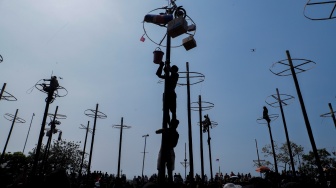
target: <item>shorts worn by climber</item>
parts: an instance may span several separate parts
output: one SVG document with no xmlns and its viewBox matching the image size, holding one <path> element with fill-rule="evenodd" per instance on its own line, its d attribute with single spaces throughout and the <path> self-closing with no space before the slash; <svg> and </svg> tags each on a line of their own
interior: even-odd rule
<svg viewBox="0 0 336 188">
<path fill-rule="evenodd" d="M 174 149 L 178 143 L 179 135 L 177 131 L 177 128 L 179 124 L 179 120 L 171 120 L 171 124 L 169 128 L 164 129 L 160 129 L 156 131 L 156 134 L 163 134 L 164 139 L 167 141 L 167 148 L 165 152 L 162 148 L 161 148 L 159 152 L 158 159 L 157 168 L 160 172 L 161 168 L 165 168 L 165 166 L 167 167 L 168 175 L 168 179 L 171 183 L 173 179 L 173 172 L 175 165 L 175 156 Z"/>
<path fill-rule="evenodd" d="M 172 120 L 176 120 L 176 95 L 175 90 L 179 77 L 178 71 L 178 67 L 175 65 L 174 65 L 170 67 L 170 63 L 168 62 L 166 62 L 166 66 L 164 63 L 165 62 L 161 62 L 157 70 L 156 75 L 160 78 L 165 79 L 166 82 L 165 95 L 164 97 L 165 101 L 166 108 L 168 108 L 172 114 Z M 163 69 L 164 65 L 165 65 L 164 72 L 166 74 L 162 75 L 162 73 Z M 168 118 L 168 123 L 170 122 L 170 118 L 169 116 Z M 168 117 L 169 115 L 169 113 L 168 112 Z M 167 77 L 165 76 L 168 75 Z"/>
<path fill-rule="evenodd" d="M 43 83 L 42 86 L 43 86 L 43 90 L 47 92 L 53 91 L 57 90 L 57 87 L 59 87 L 59 84 L 56 76 L 52 76 L 51 79 L 42 79 L 45 81 L 50 81 L 50 85 L 49 86 L 45 86 L 47 85 Z"/>
</svg>

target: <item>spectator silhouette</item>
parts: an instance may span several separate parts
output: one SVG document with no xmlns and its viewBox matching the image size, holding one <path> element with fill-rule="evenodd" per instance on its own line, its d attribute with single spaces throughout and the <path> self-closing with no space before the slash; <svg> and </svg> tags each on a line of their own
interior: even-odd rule
<svg viewBox="0 0 336 188">
<path fill-rule="evenodd" d="M 61 188 L 59 187 L 66 188 L 71 188 L 71 184 L 69 179 L 68 178 L 65 170 L 63 169 L 58 169 L 51 173 L 46 177 L 45 186 L 45 187 L 52 188 Z"/>
</svg>

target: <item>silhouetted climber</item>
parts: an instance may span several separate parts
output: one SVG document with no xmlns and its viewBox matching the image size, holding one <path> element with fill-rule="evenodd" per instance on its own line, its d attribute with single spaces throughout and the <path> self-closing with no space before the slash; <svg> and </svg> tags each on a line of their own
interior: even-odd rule
<svg viewBox="0 0 336 188">
<path fill-rule="evenodd" d="M 204 133 L 208 131 L 208 130 L 211 125 L 211 121 L 208 115 L 204 115 L 204 119 L 205 118 L 202 122 L 203 130 Z"/>
<path fill-rule="evenodd" d="M 48 126 L 49 125 L 50 126 L 50 130 L 47 131 L 46 136 L 48 136 L 48 137 L 52 134 L 50 133 L 54 134 L 58 132 L 57 128 L 56 130 L 56 125 L 60 125 L 62 123 L 60 121 L 57 120 L 49 122 Z"/>
<path fill-rule="evenodd" d="M 173 180 L 173 172 L 175 164 L 175 156 L 174 149 L 178 143 L 179 135 L 177 131 L 177 128 L 179 124 L 179 120 L 173 119 L 172 120 L 169 128 L 165 129 L 160 129 L 156 131 L 156 134 L 163 134 L 163 137 L 165 137 L 168 143 L 167 144 L 167 150 L 163 153 L 162 147 L 159 152 L 157 169 L 160 171 L 162 167 L 160 161 L 162 157 L 164 165 L 167 167 L 168 174 L 168 178 L 169 182 L 172 182 Z"/>
<path fill-rule="evenodd" d="M 270 123 L 271 120 L 270 119 L 268 114 L 268 110 L 266 106 L 264 106 L 263 109 L 263 119 L 264 119 L 268 122 L 266 123 Z"/>
<path fill-rule="evenodd" d="M 160 78 L 165 79 L 165 80 L 167 83 L 165 90 L 165 95 L 167 96 L 164 96 L 166 108 L 168 108 L 172 114 L 172 120 L 177 120 L 176 117 L 176 95 L 175 90 L 179 77 L 178 71 L 178 67 L 175 65 L 174 64 L 171 68 L 170 65 L 170 63 L 166 63 L 166 65 L 164 69 L 165 74 L 163 75 L 162 76 L 162 71 L 165 63 L 161 62 L 159 67 L 157 70 L 156 75 Z M 170 123 L 170 117 L 168 112 L 168 119 L 167 121 L 169 125 Z M 168 75 L 167 77 L 165 76 Z"/>
<path fill-rule="evenodd" d="M 56 76 L 52 76 L 51 79 L 42 79 L 45 81 L 50 81 L 50 85 L 49 86 L 45 86 L 47 85 L 43 83 L 42 86 L 43 86 L 43 90 L 49 93 L 49 92 L 53 92 L 53 91 L 57 90 L 57 88 L 59 85 L 58 81 Z"/>
<path fill-rule="evenodd" d="M 61 141 L 62 139 L 62 131 L 60 131 L 58 137 L 58 141 Z"/>
</svg>

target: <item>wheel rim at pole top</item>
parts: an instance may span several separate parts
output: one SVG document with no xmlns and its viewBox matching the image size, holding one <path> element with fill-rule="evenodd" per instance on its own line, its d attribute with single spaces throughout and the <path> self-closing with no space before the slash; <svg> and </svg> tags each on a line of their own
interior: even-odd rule
<svg viewBox="0 0 336 188">
<path fill-rule="evenodd" d="M 309 0 L 306 4 L 304 8 L 304 12 L 303 13 L 306 18 L 312 20 L 328 20 L 336 18 L 336 14 L 334 14 L 336 6 L 336 1 L 325 1 L 313 2 L 309 2 L 312 0 Z M 319 7 L 325 6 L 323 7 L 328 8 L 324 5 L 330 5 L 329 9 L 327 9 L 331 11 L 330 12 L 329 16 L 324 15 L 319 17 L 313 17 L 307 13 L 306 14 L 308 7 L 314 8 L 313 7 L 321 6 Z M 315 8 L 318 10 L 321 10 L 319 9 Z M 323 10 L 322 12 L 324 12 Z"/>
<path fill-rule="evenodd" d="M 285 60 L 281 60 L 272 64 L 271 68 L 269 70 L 274 74 L 278 76 L 288 76 L 292 75 L 288 61 L 288 59 L 283 59 Z M 294 67 L 296 75 L 297 74 L 307 71 L 313 68 L 316 64 L 314 61 L 305 59 L 297 58 L 292 58 L 291 60 L 294 62 L 300 62 L 295 65 Z M 283 69 L 284 66 L 288 66 L 284 70 Z M 280 71 L 274 69 L 280 69 L 281 68 L 282 70 Z M 279 65 L 283 65 L 282 67 L 278 66 Z M 308 66 L 309 65 L 311 66 Z M 303 67 L 304 66 L 306 67 Z M 304 68 L 301 68 L 302 67 Z"/>
<path fill-rule="evenodd" d="M 208 104 L 205 106 L 202 105 L 202 111 L 210 110 L 211 109 L 214 107 L 214 103 L 203 101 L 200 102 L 203 104 Z M 193 105 L 197 104 L 197 106 L 192 106 L 189 108 L 193 111 L 199 111 L 199 105 L 198 107 L 199 103 L 197 102 L 192 102 L 191 105 Z"/>
<path fill-rule="evenodd" d="M 185 74 L 185 76 L 179 76 L 179 82 L 181 78 L 183 78 L 187 79 L 187 74 L 189 73 L 189 79 L 196 78 L 198 78 L 198 80 L 193 82 L 194 83 L 189 83 L 189 85 L 194 85 L 202 82 L 206 79 L 205 78 L 204 74 L 198 72 L 177 72 L 180 74 Z M 183 83 L 185 82 L 181 83 L 181 82 L 177 84 L 180 86 L 186 86 L 187 84 L 188 83 Z"/>
<path fill-rule="evenodd" d="M 84 114 L 89 117 L 94 118 L 95 118 L 95 114 L 96 110 L 88 109 L 84 111 Z M 99 111 L 97 111 L 97 118 L 102 119 L 106 119 L 107 117 L 108 116 L 103 113 Z"/>
<path fill-rule="evenodd" d="M 14 115 L 12 114 L 7 113 L 4 115 L 5 116 L 3 117 L 9 121 L 13 121 L 14 119 Z M 15 119 L 15 123 L 24 123 L 27 122 L 23 119 L 17 116 Z"/>
<path fill-rule="evenodd" d="M 275 121 L 279 116 L 279 114 L 269 114 L 269 118 L 271 119 L 271 122 Z M 258 124 L 267 124 L 267 121 L 262 117 L 261 117 L 256 120 Z"/>
<path fill-rule="evenodd" d="M 8 101 L 17 101 L 17 98 L 16 98 L 11 94 L 5 91 L 2 92 L 8 94 L 6 95 L 2 95 L 2 98 L 0 98 Z"/>
<path fill-rule="evenodd" d="M 277 94 L 273 94 L 269 96 L 268 96 L 265 101 L 269 106 L 276 107 L 280 107 L 278 100 L 278 98 Z M 288 105 L 294 101 L 295 97 L 290 95 L 284 94 L 279 94 L 281 99 L 281 101 L 280 101 L 283 106 L 287 106 Z M 270 101 L 274 99 L 276 101 Z M 286 103 L 284 101 L 290 101 Z"/>
</svg>

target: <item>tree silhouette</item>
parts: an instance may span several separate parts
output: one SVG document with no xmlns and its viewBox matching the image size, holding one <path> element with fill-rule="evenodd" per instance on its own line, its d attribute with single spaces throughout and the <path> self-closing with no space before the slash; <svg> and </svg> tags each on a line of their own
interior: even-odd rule
<svg viewBox="0 0 336 188">
<path fill-rule="evenodd" d="M 283 167 L 286 172 L 287 168 L 287 165 L 290 166 L 290 158 L 288 149 L 287 142 L 281 144 L 281 145 L 279 148 L 276 142 L 274 142 L 274 146 L 276 153 L 276 157 L 280 165 L 279 166 Z M 295 144 L 297 143 L 291 142 L 290 146 L 291 144 L 292 153 L 294 161 L 294 165 L 299 164 L 298 158 L 299 159 L 303 154 L 303 152 L 304 148 L 300 145 Z M 264 154 L 264 157 L 269 157 L 273 156 L 273 154 L 270 143 L 269 145 L 265 145 L 262 149 L 262 153 Z M 272 167 L 269 166 L 271 169 L 274 164 L 268 161 L 265 161 Z"/>
<path fill-rule="evenodd" d="M 306 173 L 311 175 L 315 175 L 319 172 L 318 171 L 315 161 L 314 153 L 311 151 L 308 152 L 310 153 L 302 155 L 303 164 L 302 165 L 302 170 Z M 333 168 L 335 169 L 336 164 L 336 160 L 335 156 L 333 156 L 325 149 L 327 148 L 321 148 L 323 149 L 318 149 L 317 151 L 320 158 L 321 164 L 324 169 L 324 170 L 328 170 L 329 168 Z"/>
<path fill-rule="evenodd" d="M 81 159 L 83 152 L 79 147 L 80 147 L 79 142 L 78 142 L 62 140 L 60 141 L 54 141 L 50 148 L 48 158 L 45 162 L 45 165 L 44 170 L 46 174 L 50 173 L 55 170 L 58 169 L 64 169 L 69 173 L 78 173 L 78 172 L 80 168 Z M 87 161 L 84 161 L 83 165 L 83 169 L 86 169 L 87 165 Z M 33 157 L 35 152 L 30 152 L 29 155 Z M 41 152 L 41 156 L 45 155 L 43 154 L 44 150 L 42 148 Z M 39 162 L 39 164 L 42 163 L 42 157 L 40 157 Z M 38 169 L 42 169 L 41 165 Z M 33 151 L 36 149 L 34 147 Z"/>
</svg>

